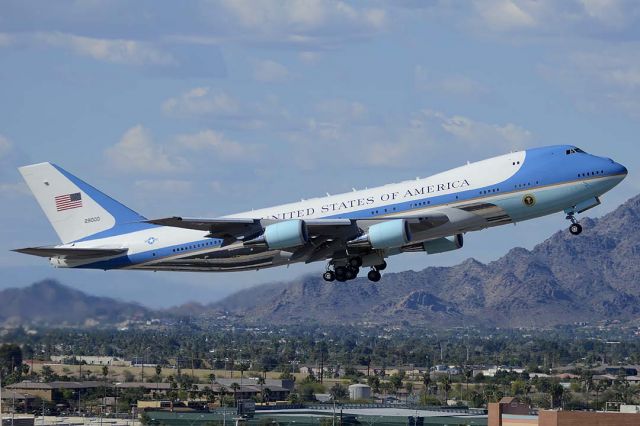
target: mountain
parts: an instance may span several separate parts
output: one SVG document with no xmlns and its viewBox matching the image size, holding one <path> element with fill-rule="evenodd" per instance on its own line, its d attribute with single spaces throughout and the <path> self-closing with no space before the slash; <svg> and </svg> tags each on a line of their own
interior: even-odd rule
<svg viewBox="0 0 640 426">
<path fill-rule="evenodd" d="M 28 323 L 59 326 L 64 325 L 82 325 L 113 324 L 132 319 L 141 319 L 149 316 L 149 310 L 137 304 L 122 302 L 111 298 L 92 296 L 66 286 L 52 280 L 44 280 L 23 288 L 11 288 L 0 291 L 0 322 L 7 325 Z"/>
<path fill-rule="evenodd" d="M 385 274 L 384 279 L 375 284 L 361 278 L 345 283 L 327 283 L 318 277 L 307 276 L 288 283 L 277 283 L 244 290 L 208 307 L 213 311 L 223 310 L 238 316 L 251 323 L 289 323 L 310 322 L 332 324 L 357 323 L 391 324 L 407 321 L 413 324 L 446 325 L 480 324 L 505 327 L 542 326 L 609 319 L 632 320 L 640 317 L 640 196 L 636 196 L 602 218 L 581 220 L 585 231 L 577 238 L 564 231 L 556 233 L 530 251 L 516 247 L 496 261 L 486 264 L 470 259 L 454 267 L 430 267 L 418 272 L 412 271 Z"/>
<path fill-rule="evenodd" d="M 556 233 L 530 251 L 516 247 L 496 261 L 484 264 L 472 258 L 452 267 L 430 267 L 423 270 L 384 274 L 383 280 L 374 284 L 363 278 L 344 283 L 326 283 L 318 276 L 305 276 L 290 282 L 268 284 L 240 291 L 216 303 L 206 305 L 190 303 L 162 311 L 152 311 L 139 305 L 102 297 L 91 296 L 51 280 L 42 281 L 25 288 L 0 290 L 0 324 L 10 325 L 27 323 L 55 325 L 112 325 L 127 320 L 146 319 L 150 317 L 207 317 L 224 315 L 249 324 L 273 323 L 278 324 L 316 323 L 323 324 L 396 324 L 406 322 L 416 325 L 435 326 L 449 326 L 474 324 L 505 327 L 530 327 L 612 320 L 630 321 L 640 319 L 640 194 L 600 219 L 582 219 L 583 233 L 576 237 L 565 231 Z"/>
</svg>

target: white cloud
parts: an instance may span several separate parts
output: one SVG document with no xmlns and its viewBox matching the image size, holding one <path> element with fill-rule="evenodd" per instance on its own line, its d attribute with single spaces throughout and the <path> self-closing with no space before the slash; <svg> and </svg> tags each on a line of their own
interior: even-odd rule
<svg viewBox="0 0 640 426">
<path fill-rule="evenodd" d="M 193 151 L 211 151 L 220 158 L 230 160 L 249 160 L 257 158 L 258 150 L 258 146 L 249 144 L 242 144 L 228 139 L 221 133 L 209 129 L 196 133 L 179 135 L 175 138 L 180 146 Z"/>
<path fill-rule="evenodd" d="M 318 52 L 312 51 L 302 51 L 304 52 L 300 52 L 298 56 L 301 61 L 307 64 L 311 64 L 316 62 L 320 59 L 320 55 Z"/>
<path fill-rule="evenodd" d="M 440 112 L 429 110 L 424 110 L 421 115 L 428 120 L 435 120 L 445 132 L 466 143 L 474 145 L 492 145 L 511 150 L 521 149 L 525 147 L 532 137 L 531 132 L 523 128 L 512 123 L 508 123 L 503 125 L 493 124 L 473 120 L 467 117 L 458 115 L 448 116 Z"/>
<path fill-rule="evenodd" d="M 174 58 L 169 54 L 155 47 L 150 43 L 132 40 L 120 39 L 109 39 L 86 37 L 67 33 L 55 32 L 44 32 L 35 34 L 34 38 L 38 42 L 51 46 L 70 50 L 77 54 L 84 56 L 88 56 L 100 61 L 118 63 L 137 65 L 170 65 L 175 64 Z"/>
<path fill-rule="evenodd" d="M 385 10 L 378 8 L 356 7 L 347 2 L 323 0 L 263 0 L 258 2 L 250 0 L 223 0 L 221 5 L 233 20 L 235 33 L 240 29 L 244 39 L 256 40 L 257 35 L 259 43 L 277 42 L 298 45 L 334 45 L 347 38 L 368 36 L 384 29 L 387 24 L 387 14 Z"/>
<path fill-rule="evenodd" d="M 15 39 L 11 34 L 4 33 L 0 33 L 0 47 L 6 47 L 11 45 L 14 43 Z"/>
<path fill-rule="evenodd" d="M 13 145 L 11 141 L 7 138 L 2 135 L 0 135 L 0 159 L 4 159 L 5 157 L 9 155 L 13 148 Z"/>
<path fill-rule="evenodd" d="M 153 141 L 149 132 L 141 125 L 136 125 L 125 132 L 120 141 L 106 150 L 106 154 L 111 164 L 115 167 L 120 170 L 131 172 L 170 172 L 178 170 L 185 166 L 185 160 L 179 157 L 171 157 L 162 146 L 157 146 Z"/>
<path fill-rule="evenodd" d="M 564 1 L 548 0 L 473 0 L 473 8 L 470 14 L 465 7 L 454 8 L 455 12 L 453 16 L 477 31 L 483 33 L 490 31 L 502 34 L 507 33 L 514 35 L 524 34 L 536 37 L 542 36 L 547 37 L 551 36 L 556 39 L 561 35 L 563 41 L 567 38 L 585 37 L 589 38 L 606 35 L 603 39 L 610 39 L 611 35 L 637 38 L 637 28 L 640 15 L 640 2 L 633 0 L 568 0 Z M 433 15 L 442 17 L 445 10 L 450 11 L 451 7 L 441 7 L 435 11 Z"/>
<path fill-rule="evenodd" d="M 184 180 L 164 179 L 160 179 L 158 180 L 137 180 L 134 184 L 136 188 L 146 192 L 155 193 L 185 194 L 187 194 L 191 192 L 193 186 L 192 182 Z"/>
<path fill-rule="evenodd" d="M 30 190 L 26 184 L 22 182 L 14 183 L 0 183 L 0 194 L 9 196 L 18 195 L 31 195 Z"/>
<path fill-rule="evenodd" d="M 495 30 L 507 30 L 521 28 L 528 28 L 536 26 L 537 23 L 534 17 L 526 11 L 521 2 L 512 0 L 478 0 L 473 2 L 478 14 L 489 28 Z"/>
<path fill-rule="evenodd" d="M 212 92 L 209 87 L 196 87 L 178 96 L 167 99 L 162 106 L 163 110 L 167 113 L 181 115 L 220 115 L 225 116 L 236 115 L 240 109 L 239 101 L 224 92 Z"/>
<path fill-rule="evenodd" d="M 270 60 L 264 60 L 256 63 L 254 69 L 254 77 L 257 81 L 268 82 L 280 82 L 285 80 L 290 76 L 289 72 L 285 66 L 277 62 Z"/>
<path fill-rule="evenodd" d="M 600 112 L 609 111 L 612 107 L 635 117 L 640 117 L 640 57 L 634 53 L 640 49 L 640 43 L 635 42 L 612 46 L 600 44 L 594 44 L 590 50 L 577 52 L 553 59 L 538 68 L 541 75 L 569 94 L 580 109 L 592 112 Z"/>
<path fill-rule="evenodd" d="M 414 82 L 416 89 L 425 91 L 445 93 L 450 95 L 465 96 L 477 96 L 488 92 L 486 87 L 472 79 L 463 75 L 457 74 L 442 77 L 438 77 L 428 71 L 421 65 L 414 66 Z"/>
<path fill-rule="evenodd" d="M 338 98 L 339 99 L 328 99 L 318 102 L 315 106 L 316 111 L 324 118 L 337 122 L 346 122 L 350 123 L 363 120 L 367 118 L 368 111 L 365 105 L 357 101 L 350 101 Z"/>
</svg>

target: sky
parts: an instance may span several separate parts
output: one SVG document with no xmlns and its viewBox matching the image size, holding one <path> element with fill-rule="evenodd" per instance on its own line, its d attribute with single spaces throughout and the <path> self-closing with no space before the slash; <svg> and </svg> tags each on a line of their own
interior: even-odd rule
<svg viewBox="0 0 640 426">
<path fill-rule="evenodd" d="M 324 263 L 241 273 L 190 273 L 127 271 L 77 271 L 51 268 L 46 260 L 9 251 L 13 248 L 58 243 L 57 237 L 17 172 L 17 166 L 44 161 L 54 162 L 149 218 L 173 216 L 211 217 L 425 176 L 466 163 L 529 147 L 570 143 L 594 154 L 614 158 L 631 170 L 627 179 L 603 198 L 603 205 L 588 212 L 599 217 L 640 192 L 638 142 L 640 126 L 640 2 L 632 0 L 514 0 L 333 2 L 317 0 L 139 1 L 2 1 L 0 8 L 0 288 L 25 286 L 48 277 L 84 291 L 161 308 L 189 301 L 213 302 L 241 288 L 322 272 Z M 408 254 L 389 259 L 390 272 L 457 263 L 469 257 L 488 263 L 517 246 L 531 248 L 568 224 L 561 213 L 541 219 L 466 235 L 464 249 L 440 255 Z"/>
</svg>

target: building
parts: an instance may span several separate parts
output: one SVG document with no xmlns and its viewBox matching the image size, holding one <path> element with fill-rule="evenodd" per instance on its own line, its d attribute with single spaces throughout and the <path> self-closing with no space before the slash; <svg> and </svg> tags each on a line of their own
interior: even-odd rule
<svg viewBox="0 0 640 426">
<path fill-rule="evenodd" d="M 349 394 L 350 400 L 366 400 L 370 399 L 372 395 L 372 391 L 370 386 L 363 384 L 353 384 L 348 387 Z"/>
<path fill-rule="evenodd" d="M 52 362 L 63 364 L 74 364 L 83 363 L 89 365 L 97 365 L 118 366 L 122 366 L 127 367 L 132 365 L 131 361 L 124 360 L 117 357 L 103 356 L 68 356 L 51 356 L 50 358 Z"/>
<path fill-rule="evenodd" d="M 13 412 L 17 409 L 24 411 L 30 409 L 34 402 L 36 398 L 35 396 L 27 393 L 20 393 L 12 390 L 6 389 L 2 389 L 2 412 Z"/>
<path fill-rule="evenodd" d="M 63 390 L 70 390 L 76 392 L 81 392 L 97 388 L 104 386 L 104 382 L 91 381 L 79 382 L 75 382 L 57 381 L 45 383 L 25 381 L 6 386 L 6 388 L 19 394 L 26 394 L 52 402 L 58 402 L 63 401 Z"/>
<path fill-rule="evenodd" d="M 504 398 L 498 403 L 489 403 L 488 426 L 583 426 L 635 426 L 640 425 L 640 413 L 629 410 L 630 412 L 606 412 L 541 410 L 537 413 L 532 412 L 529 406 L 520 402 L 517 398 Z"/>
<path fill-rule="evenodd" d="M 271 401 L 280 401 L 287 400 L 290 393 L 290 389 L 274 384 L 265 383 L 264 385 L 250 384 L 244 384 L 241 386 L 234 380 L 224 380 L 217 381 L 212 384 L 194 384 L 192 388 L 185 391 L 188 393 L 196 392 L 201 393 L 209 389 L 215 398 L 219 400 L 222 395 L 234 395 L 234 391 L 232 385 L 234 383 L 238 384 L 238 388 L 235 392 L 235 397 L 239 399 L 253 399 L 268 392 L 268 399 Z M 165 395 L 172 390 L 170 383 L 161 382 L 157 383 L 143 382 L 126 382 L 114 384 L 117 389 L 144 389 L 144 396 L 150 398 L 156 394 Z M 202 395 L 198 395 L 195 399 L 202 399 Z M 183 391 L 178 386 L 175 391 Z M 273 382 L 280 382 L 275 380 Z"/>
</svg>

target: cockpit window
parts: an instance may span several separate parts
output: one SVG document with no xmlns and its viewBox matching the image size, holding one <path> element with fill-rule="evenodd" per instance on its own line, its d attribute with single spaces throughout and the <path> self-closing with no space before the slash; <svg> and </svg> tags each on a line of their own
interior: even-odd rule
<svg viewBox="0 0 640 426">
<path fill-rule="evenodd" d="M 585 153 L 585 151 L 581 150 L 582 149 L 576 147 L 576 148 L 567 149 L 566 151 L 566 155 L 568 155 L 578 153 Z"/>
</svg>

